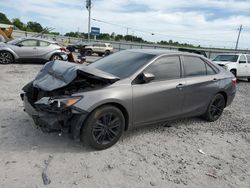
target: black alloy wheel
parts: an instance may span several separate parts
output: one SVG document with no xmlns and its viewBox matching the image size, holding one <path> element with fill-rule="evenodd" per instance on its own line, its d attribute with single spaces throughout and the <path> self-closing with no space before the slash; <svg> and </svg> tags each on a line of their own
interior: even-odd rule
<svg viewBox="0 0 250 188">
<path fill-rule="evenodd" d="M 207 111 L 204 115 L 204 118 L 209 121 L 212 122 L 217 120 L 222 114 L 225 107 L 225 99 L 223 95 L 221 94 L 217 94 L 212 100 L 209 105 Z"/>
<path fill-rule="evenodd" d="M 96 149 L 105 149 L 112 146 L 113 145 L 118 141 L 122 134 L 125 128 L 125 119 L 122 112 L 117 108 L 113 106 L 108 105 L 98 108 L 91 113 L 83 125 L 83 127 L 81 133 L 81 138 L 83 143 L 88 145 Z"/>
<path fill-rule="evenodd" d="M 92 135 L 96 143 L 104 145 L 102 144 L 108 144 L 114 140 L 119 133 L 120 132 L 121 124 L 122 123 L 119 117 L 118 117 L 114 114 L 110 113 L 106 113 L 97 120 L 93 126 L 92 133 Z"/>
</svg>

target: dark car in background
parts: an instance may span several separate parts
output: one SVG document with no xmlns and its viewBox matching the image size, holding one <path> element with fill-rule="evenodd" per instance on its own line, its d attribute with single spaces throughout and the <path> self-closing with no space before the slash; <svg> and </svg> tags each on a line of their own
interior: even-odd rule
<svg viewBox="0 0 250 188">
<path fill-rule="evenodd" d="M 85 143 L 96 149 L 104 149 L 114 145 L 125 131 L 138 126 L 150 124 L 154 124 L 180 118 L 197 116 L 201 116 L 208 121 L 216 121 L 222 114 L 225 107 L 231 104 L 235 96 L 236 90 L 236 79 L 231 73 L 216 65 L 203 56 L 188 53 L 160 50 L 137 50 L 126 50 L 118 52 L 99 60 L 89 65 L 80 65 L 57 61 L 48 63 L 44 66 L 35 79 L 23 88 L 24 93 L 20 95 L 24 101 L 25 110 L 33 119 L 36 125 L 46 131 L 51 130 L 56 130 L 70 133 L 74 139 L 80 139 Z"/>
<path fill-rule="evenodd" d="M 87 43 L 86 42 L 78 41 L 78 42 L 71 44 L 68 45 L 67 48 L 70 52 L 76 52 L 74 51 L 78 50 L 83 47 L 87 45 Z"/>
</svg>

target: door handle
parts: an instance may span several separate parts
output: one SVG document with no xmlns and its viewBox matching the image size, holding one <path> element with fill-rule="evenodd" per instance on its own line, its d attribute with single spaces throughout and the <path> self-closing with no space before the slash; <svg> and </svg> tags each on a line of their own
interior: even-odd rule
<svg viewBox="0 0 250 188">
<path fill-rule="evenodd" d="M 179 84 L 175 87 L 180 90 L 182 90 L 184 86 L 184 84 L 180 84 L 182 83 Z"/>
</svg>

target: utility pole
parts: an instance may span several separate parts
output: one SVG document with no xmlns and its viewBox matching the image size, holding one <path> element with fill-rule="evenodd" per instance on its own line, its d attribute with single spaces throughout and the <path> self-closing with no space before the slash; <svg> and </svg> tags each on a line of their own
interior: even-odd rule
<svg viewBox="0 0 250 188">
<path fill-rule="evenodd" d="M 239 31 L 236 44 L 235 50 L 239 49 L 238 48 L 238 45 L 241 33 L 242 29 L 242 25 L 240 25 Z"/>
<path fill-rule="evenodd" d="M 87 9 L 89 13 L 88 22 L 88 42 L 90 42 L 90 34 L 91 30 L 90 32 L 91 22 L 91 10 L 92 4 L 91 0 L 86 0 L 86 9 Z"/>
</svg>

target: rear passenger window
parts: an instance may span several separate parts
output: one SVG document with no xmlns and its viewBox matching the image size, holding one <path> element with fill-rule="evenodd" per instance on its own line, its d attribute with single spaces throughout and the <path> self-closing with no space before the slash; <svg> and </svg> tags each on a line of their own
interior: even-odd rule
<svg viewBox="0 0 250 188">
<path fill-rule="evenodd" d="M 207 75 L 213 75 L 217 72 L 214 71 L 214 69 L 212 69 L 212 67 L 206 63 Z"/>
<path fill-rule="evenodd" d="M 203 61 L 199 58 L 198 57 L 184 56 L 184 68 L 185 76 L 187 77 L 200 76 L 207 75 L 206 70 L 205 62 Z"/>
<path fill-rule="evenodd" d="M 152 74 L 155 76 L 155 81 L 166 80 L 176 79 L 180 78 L 181 74 L 180 58 L 177 56 L 172 56 L 168 57 L 164 57 L 157 60 L 151 65 L 144 71 Z"/>
<path fill-rule="evenodd" d="M 40 46 L 45 47 L 45 46 L 49 46 L 51 44 L 48 42 L 44 41 L 40 41 Z"/>
</svg>

